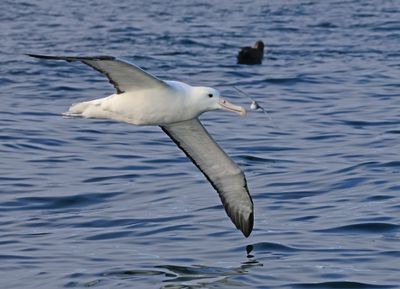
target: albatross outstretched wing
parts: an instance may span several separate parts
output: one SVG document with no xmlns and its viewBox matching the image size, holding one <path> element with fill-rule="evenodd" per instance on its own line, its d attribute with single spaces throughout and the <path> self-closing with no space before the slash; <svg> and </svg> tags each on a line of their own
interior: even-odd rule
<svg viewBox="0 0 400 289">
<path fill-rule="evenodd" d="M 253 204 L 250 194 L 249 194 L 245 177 L 241 170 L 227 155 L 210 136 L 198 119 L 194 119 L 164 126 L 160 126 L 163 130 L 199 169 L 205 176 L 218 193 L 228 215 L 236 226 L 247 238 L 252 230 L 254 221 Z"/>
<path fill-rule="evenodd" d="M 111 56 L 78 57 L 70 56 L 51 56 L 32 54 L 26 54 L 29 56 L 42 59 L 64 60 L 70 62 L 79 61 L 89 66 L 103 74 L 107 77 L 109 81 L 115 88 L 118 94 L 128 91 L 132 91 L 142 89 L 162 87 L 165 88 L 169 87 L 167 83 L 146 72 L 137 66 L 133 64 L 123 61 Z"/>
</svg>

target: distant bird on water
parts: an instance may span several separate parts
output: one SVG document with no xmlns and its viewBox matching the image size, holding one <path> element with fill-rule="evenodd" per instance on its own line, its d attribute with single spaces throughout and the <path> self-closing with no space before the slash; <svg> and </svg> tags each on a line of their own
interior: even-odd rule
<svg viewBox="0 0 400 289">
<path fill-rule="evenodd" d="M 237 63 L 240 64 L 249 64 L 247 65 L 261 64 L 262 62 L 264 51 L 264 44 L 261 40 L 257 40 L 259 41 L 256 41 L 253 47 L 242 47 L 237 56 Z"/>
</svg>

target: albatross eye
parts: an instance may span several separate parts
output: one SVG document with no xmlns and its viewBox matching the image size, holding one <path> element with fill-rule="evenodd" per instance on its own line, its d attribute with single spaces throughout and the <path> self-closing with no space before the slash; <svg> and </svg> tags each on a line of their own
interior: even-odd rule
<svg viewBox="0 0 400 289">
<path fill-rule="evenodd" d="M 208 93 L 209 98 L 212 98 L 213 96 L 214 95 L 210 93 L 209 95 Z"/>
</svg>

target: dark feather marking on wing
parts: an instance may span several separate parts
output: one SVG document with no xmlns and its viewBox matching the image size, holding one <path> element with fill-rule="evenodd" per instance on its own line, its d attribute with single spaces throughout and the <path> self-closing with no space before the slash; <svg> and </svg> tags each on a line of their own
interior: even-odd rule
<svg viewBox="0 0 400 289">
<path fill-rule="evenodd" d="M 113 85 L 117 92 L 117 94 L 121 94 L 125 92 L 121 89 L 116 81 L 112 79 L 110 75 L 106 72 L 87 62 L 90 61 L 111 61 L 116 60 L 116 58 L 112 56 L 100 56 L 80 57 L 58 56 L 36 55 L 38 54 L 26 54 L 29 56 L 41 59 L 45 59 L 62 60 L 69 62 L 79 61 L 89 66 L 95 70 L 106 76 L 109 82 L 109 83 Z"/>
<path fill-rule="evenodd" d="M 31 57 L 44 59 L 48 59 L 63 60 L 71 62 L 71 61 L 75 61 L 94 60 L 115 60 L 116 58 L 112 56 L 87 56 L 81 56 L 83 57 L 77 56 L 79 57 L 73 56 L 50 56 L 46 55 L 30 54 L 25 54 Z"/>
<path fill-rule="evenodd" d="M 235 214 L 229 214 L 229 209 L 228 204 L 223 197 L 223 194 L 210 178 L 202 169 L 200 166 L 190 155 L 181 145 L 179 141 L 172 136 L 165 127 L 161 126 L 160 127 L 173 141 L 185 154 L 192 162 L 202 173 L 208 181 L 217 192 L 221 200 L 223 205 L 229 216 L 235 225 L 237 229 L 241 230 L 245 237 L 248 237 L 252 231 L 254 223 L 254 214 L 252 211 L 249 216 L 249 221 L 246 227 L 241 221 L 239 217 L 239 220 Z M 253 201 L 250 194 L 248 192 L 247 181 L 244 177 L 244 183 L 245 181 L 244 187 L 249 197 L 253 206 Z"/>
<path fill-rule="evenodd" d="M 110 84 L 113 85 L 117 92 L 117 94 L 121 94 L 125 92 L 126 91 L 121 90 L 117 82 L 113 80 L 109 74 L 109 73 L 106 72 L 90 64 L 84 60 L 78 60 L 85 64 L 89 66 L 95 70 L 106 76 Z M 110 59 L 100 59 L 103 60 L 112 60 Z M 100 60 L 98 59 L 92 59 L 95 60 Z"/>
</svg>

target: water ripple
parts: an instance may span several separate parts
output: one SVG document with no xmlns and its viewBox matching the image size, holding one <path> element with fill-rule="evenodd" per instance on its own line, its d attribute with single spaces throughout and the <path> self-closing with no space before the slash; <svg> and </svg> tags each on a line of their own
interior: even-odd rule
<svg viewBox="0 0 400 289">
<path fill-rule="evenodd" d="M 388 232 L 399 231 L 400 227 L 399 225 L 388 223 L 384 223 L 370 222 L 368 223 L 364 223 L 354 224 L 343 226 L 332 228 L 320 230 L 317 230 L 317 232 L 338 233 L 342 232 L 357 233 L 384 233 Z"/>
<path fill-rule="evenodd" d="M 224 288 L 399 288 L 400 201 L 399 82 L 399 3 L 390 0 L 330 1 L 164 1 L 15 1 L 0 1 L 1 14 L 0 83 L 2 89 L 0 113 L 0 273 L 2 288 L 26 288 Z M 262 112 L 249 110 L 246 119 L 219 111 L 206 113 L 200 117 L 208 131 L 245 172 L 255 208 L 255 227 L 250 238 L 243 238 L 226 215 L 218 195 L 204 177 L 158 127 L 139 127 L 105 120 L 67 119 L 60 115 L 73 103 L 113 94 L 113 88 L 102 75 L 82 64 L 53 61 L 40 61 L 27 57 L 25 53 L 81 55 L 97 54 L 117 56 L 137 64 L 162 79 L 171 79 L 219 88 L 222 96 L 249 109 L 250 100 L 236 92 L 231 86 L 237 86 L 262 104 L 271 115 L 272 123 Z M 266 43 L 263 65 L 236 65 L 236 56 L 240 47 L 253 44 L 259 38 Z"/>
<path fill-rule="evenodd" d="M 293 288 L 316 288 L 321 289 L 342 288 L 346 288 L 351 289 L 349 288 L 360 289 L 369 289 L 380 288 L 385 289 L 396 288 L 396 286 L 392 285 L 382 285 L 365 283 L 361 282 L 343 281 L 333 281 L 335 282 L 331 282 L 309 283 L 304 283 L 292 284 Z"/>
</svg>

